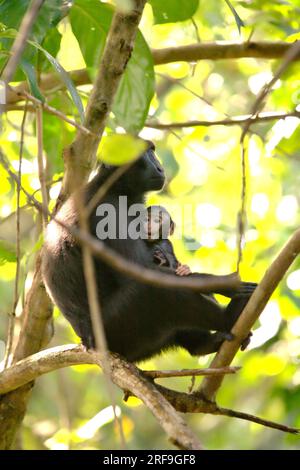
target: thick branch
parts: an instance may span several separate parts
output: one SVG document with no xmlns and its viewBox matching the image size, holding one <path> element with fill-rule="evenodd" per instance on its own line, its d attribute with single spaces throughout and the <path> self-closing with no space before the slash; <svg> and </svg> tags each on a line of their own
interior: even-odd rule
<svg viewBox="0 0 300 470">
<path fill-rule="evenodd" d="M 179 61 L 188 61 L 192 62 L 200 60 L 215 60 L 245 58 L 278 59 L 284 55 L 290 46 L 290 43 L 282 42 L 262 42 L 230 43 L 200 43 L 184 46 L 171 48 L 152 50 L 154 62 L 155 66 L 164 63 Z M 46 74 L 42 74 L 39 85 L 42 92 L 50 92 L 59 88 L 64 88 L 65 86 L 61 81 L 59 76 L 53 72 Z M 86 69 L 79 70 L 74 70 L 69 72 L 71 78 L 76 86 L 92 83 Z M 21 97 L 15 94 L 12 90 L 8 90 L 7 97 L 7 104 L 13 104 L 20 101 Z M 23 82 L 14 89 L 19 92 L 29 91 L 27 82 Z"/>
<path fill-rule="evenodd" d="M 179 447 L 184 449 L 199 450 L 201 447 L 197 439 L 188 428 L 184 421 L 169 402 L 160 394 L 155 385 L 150 382 L 134 365 L 127 362 L 115 354 L 109 354 L 108 358 L 110 363 L 111 374 L 111 378 L 114 383 L 123 390 L 127 390 L 142 400 L 155 416 L 161 426 L 174 444 Z M 11 368 L 7 369 L 0 374 L 0 393 L 5 393 L 13 388 L 24 385 L 43 374 L 59 368 L 77 364 L 95 364 L 102 367 L 102 359 L 99 353 L 92 351 L 87 351 L 81 346 L 68 345 L 66 346 L 53 348 L 36 354 L 21 361 Z"/>
<path fill-rule="evenodd" d="M 115 354 L 109 354 L 109 359 L 112 372 L 112 379 L 115 384 L 126 391 L 126 396 L 134 395 L 141 399 L 152 411 L 157 418 L 164 418 L 161 414 L 161 406 L 166 407 L 165 402 L 160 400 L 162 395 L 178 412 L 189 413 L 206 413 L 238 418 L 259 424 L 285 432 L 298 434 L 300 430 L 285 425 L 260 418 L 250 414 L 218 407 L 215 403 L 205 401 L 195 394 L 189 394 L 172 390 L 157 384 L 153 384 L 144 376 L 149 374 L 151 380 L 161 377 L 160 372 L 166 377 L 163 371 L 141 371 L 132 364 L 125 361 Z M 102 367 L 103 362 L 100 354 L 94 351 L 86 351 L 82 346 L 70 345 L 65 345 L 46 350 L 28 357 L 0 373 L 0 394 L 9 392 L 21 386 L 25 386 L 43 374 L 68 366 L 84 364 L 94 364 Z M 185 446 L 190 440 L 191 436 L 187 438 L 185 424 L 182 428 L 182 421 L 180 421 L 180 432 L 182 431 L 185 437 Z M 171 425 L 171 429 L 178 417 L 174 416 L 174 409 L 171 408 L 172 413 L 167 424 L 175 418 Z M 163 408 L 169 414 L 170 408 Z M 185 371 L 173 371 L 177 374 Z M 231 368 L 226 368 L 227 373 Z M 178 443 L 178 434 L 176 438 Z"/>
<path fill-rule="evenodd" d="M 236 338 L 232 342 L 225 341 L 222 345 L 219 351 L 212 362 L 211 367 L 216 368 L 229 366 L 240 347 L 241 342 L 248 334 L 266 305 L 270 297 L 290 266 L 300 252 L 300 228 L 294 234 L 282 250 L 266 272 L 262 280 L 252 295 L 248 303 L 233 328 L 232 332 Z M 200 394 L 208 400 L 214 400 L 216 393 L 222 383 L 223 377 L 213 377 L 205 378 L 200 389 Z"/>
<path fill-rule="evenodd" d="M 152 50 L 153 58 L 156 65 L 180 61 L 194 62 L 201 60 L 219 60 L 245 58 L 275 59 L 282 58 L 291 45 L 290 43 L 280 42 L 259 42 L 249 41 L 251 42 L 238 43 L 234 42 L 220 43 L 200 43 L 183 46 Z M 300 54 L 299 56 L 294 60 L 300 60 Z"/>
</svg>

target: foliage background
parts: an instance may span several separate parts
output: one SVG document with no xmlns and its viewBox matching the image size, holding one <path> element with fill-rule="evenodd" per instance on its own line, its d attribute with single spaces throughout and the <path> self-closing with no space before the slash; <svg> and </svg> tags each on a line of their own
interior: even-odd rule
<svg viewBox="0 0 300 470">
<path fill-rule="evenodd" d="M 251 59 L 170 63 L 153 67 L 149 48 L 175 47 L 200 41 L 221 41 L 261 40 L 294 42 L 300 35 L 300 1 L 233 1 L 235 16 L 224 0 L 196 1 L 165 1 L 163 7 L 155 0 L 146 6 L 134 55 L 119 91 L 106 133 L 125 131 L 140 132 L 149 110 L 151 118 L 165 123 L 198 119 L 212 120 L 249 113 L 256 96 L 278 65 L 276 61 Z M 199 207 L 196 235 L 187 224 L 185 235 L 194 234 L 198 249 L 191 252 L 187 239 L 174 239 L 177 256 L 194 270 L 224 274 L 236 269 L 236 218 L 241 202 L 240 127 L 213 126 L 161 131 L 145 126 L 139 135 L 155 141 L 158 155 L 167 171 L 168 183 L 163 192 L 149 196 L 149 204 L 158 203 L 168 207 L 177 221 L 181 219 L 177 205 L 191 204 Z M 258 324 L 249 351 L 238 354 L 234 363 L 243 367 L 239 373 L 226 379 L 219 393 L 219 404 L 299 427 L 300 378 L 299 361 L 300 339 L 300 259 L 274 294 Z M 292 232 L 299 226 L 300 182 L 298 145 L 300 136 L 297 117 L 253 125 L 249 139 L 248 191 L 247 206 L 248 223 L 241 274 L 244 280 L 259 281 L 273 258 Z M 114 427 L 109 397 L 99 370 L 91 366 L 78 366 L 46 375 L 37 381 L 18 443 L 23 449 L 114 449 L 120 446 Z M 76 0 L 67 15 L 62 14 L 64 2 L 45 2 L 47 10 L 36 25 L 32 39 L 43 46 L 66 71 L 87 67 L 92 77 L 103 46 L 111 15 L 110 7 L 96 0 Z M 299 449 L 299 438 L 233 419 L 207 415 L 194 415 L 186 418 L 207 449 Z M 12 306 L 15 272 L 15 225 L 16 189 L 4 170 L 0 169 L 0 338 L 5 342 L 8 314 Z M 124 404 L 121 392 L 117 391 L 128 447 L 134 449 L 155 449 L 171 447 L 152 415 L 139 401 L 133 398 Z M 44 112 L 44 146 L 52 205 L 57 197 L 63 168 L 62 150 L 74 138 L 74 128 L 53 116 Z M 21 286 L 24 295 L 30 285 L 34 256 L 41 242 L 40 233 L 41 222 L 22 194 L 22 267 Z M 265 110 L 290 111 L 300 105 L 299 68 L 297 63 L 291 65 L 267 99 Z M 25 188 L 40 199 L 36 157 L 37 149 L 34 113 L 27 116 L 22 181 Z M 3 114 L 0 144 L 16 170 L 18 162 L 22 112 L 13 110 Z M 30 79 L 32 93 L 39 96 L 39 75 L 54 69 L 43 53 L 33 46 L 26 49 L 23 66 L 18 70 L 15 80 Z M 6 32 L 16 30 L 25 10 L 16 7 L 21 2 L 1 0 L 0 8 L 2 27 L 0 57 L 2 64 L 6 60 L 10 42 Z M 142 364 L 146 369 L 190 368 L 209 365 L 210 358 L 193 358 L 179 349 Z M 80 120 L 80 107 L 74 98 L 74 87 L 68 83 L 68 91 L 54 89 L 47 93 L 47 103 Z M 49 346 L 79 341 L 60 313 L 55 308 L 55 334 Z M 187 390 L 190 379 L 178 378 L 163 382 L 179 390 Z M 77 89 L 84 106 L 91 86 L 83 85 Z M 32 65 L 29 73 L 25 63 Z M 23 307 L 20 299 L 18 311 Z"/>
</svg>

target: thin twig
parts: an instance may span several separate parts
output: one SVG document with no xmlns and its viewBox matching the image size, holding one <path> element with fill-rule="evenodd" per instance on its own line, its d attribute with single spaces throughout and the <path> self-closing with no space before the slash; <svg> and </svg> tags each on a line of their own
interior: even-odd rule
<svg viewBox="0 0 300 470">
<path fill-rule="evenodd" d="M 102 313 L 98 293 L 98 289 L 96 281 L 96 273 L 92 253 L 89 247 L 85 244 L 82 244 L 82 250 L 83 270 L 85 279 L 90 317 L 92 325 L 92 330 L 95 340 L 96 349 L 99 351 L 102 357 L 102 363 L 106 384 L 113 409 L 114 417 L 119 433 L 122 448 L 126 450 L 126 442 L 123 428 L 122 419 L 116 412 L 116 400 L 114 391 L 111 380 L 111 370 L 108 353 L 106 338 L 103 324 Z M 78 212 L 80 229 L 88 233 L 89 231 L 88 218 L 80 192 L 75 193 L 76 207 L 78 208 Z"/>
<path fill-rule="evenodd" d="M 230 374 L 234 374 L 240 370 L 240 367 L 226 367 L 218 369 L 216 368 L 196 369 L 171 370 L 144 370 L 143 373 L 148 377 L 152 379 L 167 378 L 173 377 L 202 376 L 219 375 Z"/>
<path fill-rule="evenodd" d="M 25 98 L 32 103 L 37 107 L 41 106 L 44 110 L 50 114 L 54 115 L 60 119 L 66 122 L 80 131 L 87 135 L 91 136 L 96 137 L 96 135 L 84 126 L 69 118 L 62 112 L 40 100 L 24 90 L 20 91 L 17 91 L 13 88 L 9 86 L 8 88 L 19 96 L 24 99 Z M 15 107 L 11 109 L 16 109 Z"/>
<path fill-rule="evenodd" d="M 233 417 L 244 420 L 256 423 L 270 428 L 279 430 L 284 432 L 298 435 L 300 434 L 300 430 L 296 428 L 292 427 L 286 425 L 261 418 L 251 414 L 224 408 L 218 406 L 215 414 L 224 416 Z"/>
<path fill-rule="evenodd" d="M 196 38 L 198 43 L 201 43 L 201 37 L 200 39 L 199 29 L 196 22 L 194 18 L 192 16 L 191 21 L 192 22 L 195 32 Z"/>
<path fill-rule="evenodd" d="M 181 79 L 177 79 L 173 77 L 157 72 L 156 71 L 156 75 L 161 77 L 165 79 L 167 81 L 173 84 L 182 88 L 194 96 L 201 101 L 215 110 L 215 108 L 213 104 L 203 96 L 199 94 L 192 90 L 183 83 L 182 83 Z M 227 115 L 224 113 L 223 113 L 223 114 Z"/>
<path fill-rule="evenodd" d="M 32 27 L 37 17 L 44 0 L 33 0 L 29 5 L 25 15 L 22 20 L 17 36 L 15 39 L 10 52 L 10 57 L 6 65 L 2 75 L 2 80 L 7 83 L 8 83 L 12 80 L 20 59 L 23 52 L 26 46 L 28 37 L 29 37 Z"/>
<path fill-rule="evenodd" d="M 240 142 L 241 148 L 241 163 L 242 171 L 241 178 L 242 182 L 241 187 L 241 205 L 240 210 L 237 217 L 237 228 L 238 232 L 237 241 L 237 272 L 239 272 L 243 254 L 243 248 L 244 236 L 246 228 L 247 219 L 246 206 L 247 188 L 246 165 L 246 154 L 247 150 L 246 149 L 245 138 Z"/>
<path fill-rule="evenodd" d="M 255 123 L 266 122 L 270 121 L 275 120 L 285 119 L 289 117 L 295 117 L 300 118 L 300 111 L 294 110 L 295 111 L 287 112 L 282 111 L 276 112 L 262 112 L 253 116 L 250 114 L 248 115 L 234 116 L 230 118 L 212 121 L 202 120 L 196 120 L 183 122 L 173 123 L 163 123 L 151 121 L 147 121 L 145 125 L 147 127 L 163 130 L 184 128 L 195 127 L 226 126 L 242 125 L 250 120 L 251 124 Z"/>
<path fill-rule="evenodd" d="M 21 263 L 20 234 L 20 203 L 21 185 L 22 165 L 24 142 L 25 125 L 27 113 L 27 109 L 25 105 L 21 126 L 20 148 L 19 153 L 18 178 L 16 182 L 17 190 L 17 197 L 16 220 L 16 271 L 14 289 L 14 298 L 12 310 L 9 320 L 6 351 L 5 352 L 4 365 L 5 369 L 9 364 L 9 360 L 12 349 L 13 344 L 15 323 L 16 311 L 17 306 L 19 298 L 19 287 L 20 267 Z"/>
<path fill-rule="evenodd" d="M 293 61 L 300 58 L 300 41 L 297 41 L 290 46 L 285 54 L 281 63 L 271 79 L 262 89 L 258 95 L 253 105 L 251 112 L 251 116 L 245 124 L 241 138 L 242 142 L 252 123 L 252 119 L 260 112 L 265 100 L 267 96 L 270 92 L 275 83 L 277 82 L 284 72 Z"/>
<path fill-rule="evenodd" d="M 273 112 L 262 112 L 254 116 L 250 114 L 248 115 L 235 116 L 224 119 L 216 120 L 195 120 L 182 122 L 168 123 L 163 123 L 156 121 L 150 120 L 145 123 L 145 127 L 161 130 L 179 129 L 183 128 L 196 127 L 229 126 L 242 125 L 250 119 L 251 119 L 251 124 L 273 121 L 293 117 L 300 118 L 300 111 L 295 110 L 288 112 L 283 111 Z M 93 135 L 93 133 L 83 126 L 75 121 L 69 118 L 60 111 L 50 106 L 27 93 L 25 92 L 21 94 L 25 97 L 29 97 L 33 98 L 36 105 L 40 105 L 43 107 L 44 111 L 55 116 L 81 131 L 87 134 Z M 6 111 L 24 111 L 24 106 L 22 105 L 8 104 L 3 106 Z M 27 107 L 28 112 L 35 112 L 37 106 L 29 105 Z M 197 95 L 198 98 L 202 100 L 208 105 L 213 106 L 203 97 Z M 192 90 L 188 89 L 189 92 L 193 93 Z M 176 82 L 179 86 L 183 85 Z"/>
<path fill-rule="evenodd" d="M 46 183 L 45 171 L 43 155 L 43 113 L 40 105 L 36 110 L 36 120 L 37 130 L 38 150 L 37 156 L 38 166 L 38 172 L 41 189 L 42 199 L 42 211 L 43 227 L 45 231 L 48 221 L 48 195 Z"/>
<path fill-rule="evenodd" d="M 245 140 L 251 126 L 253 118 L 255 118 L 261 110 L 265 102 L 265 100 L 274 85 L 291 63 L 294 60 L 300 55 L 300 42 L 296 42 L 290 46 L 283 58 L 283 59 L 280 65 L 270 81 L 262 88 L 255 101 L 252 108 L 250 117 L 246 121 L 243 127 L 240 140 L 242 173 L 242 183 L 241 206 L 238 217 L 238 228 L 239 232 L 238 237 L 238 250 L 237 271 L 239 272 L 240 263 L 242 259 L 242 248 L 247 217 L 246 210 L 246 200 L 247 196 L 246 179 L 246 149 Z"/>
</svg>

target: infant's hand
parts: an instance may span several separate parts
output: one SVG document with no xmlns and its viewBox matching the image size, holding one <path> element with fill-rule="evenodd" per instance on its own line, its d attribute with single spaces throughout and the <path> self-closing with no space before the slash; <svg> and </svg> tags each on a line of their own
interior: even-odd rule
<svg viewBox="0 0 300 470">
<path fill-rule="evenodd" d="M 162 266 L 166 265 L 166 260 L 162 253 L 158 251 L 154 253 L 154 259 L 156 263 L 160 266 Z"/>
<path fill-rule="evenodd" d="M 176 275 L 183 276 L 185 276 L 191 274 L 191 270 L 190 270 L 189 266 L 185 265 L 179 265 L 177 269 L 176 270 Z"/>
</svg>

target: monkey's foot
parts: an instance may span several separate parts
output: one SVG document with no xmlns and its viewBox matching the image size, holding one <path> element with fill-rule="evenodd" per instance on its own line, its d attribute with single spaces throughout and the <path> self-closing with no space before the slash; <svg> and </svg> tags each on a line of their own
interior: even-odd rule
<svg viewBox="0 0 300 470">
<path fill-rule="evenodd" d="M 246 338 L 242 341 L 240 349 L 242 350 L 240 351 L 244 351 L 247 348 L 251 341 L 251 337 L 253 334 L 251 331 Z"/>
</svg>

